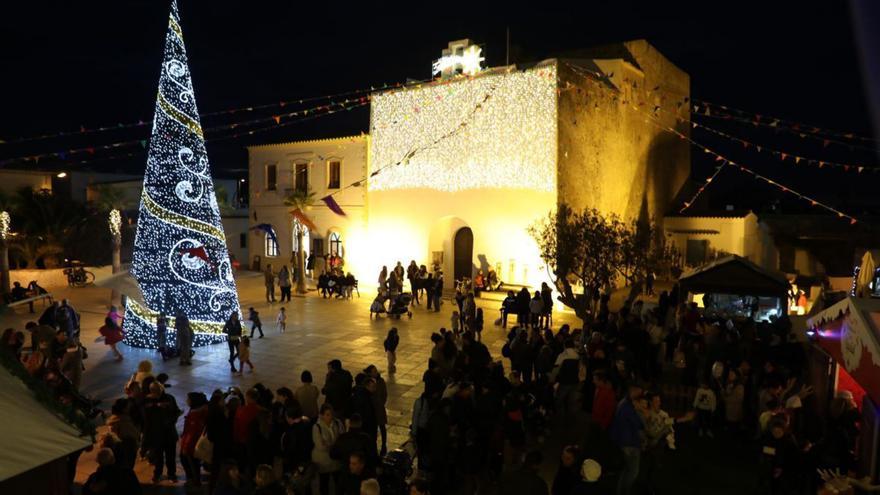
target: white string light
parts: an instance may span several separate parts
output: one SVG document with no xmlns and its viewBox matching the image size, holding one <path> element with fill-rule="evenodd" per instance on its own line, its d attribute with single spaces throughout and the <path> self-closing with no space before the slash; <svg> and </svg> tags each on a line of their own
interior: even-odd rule
<svg viewBox="0 0 880 495">
<path fill-rule="evenodd" d="M 8 238 L 10 230 L 11 221 L 11 217 L 7 211 L 0 211 L 0 239 L 5 240 Z"/>
<path fill-rule="evenodd" d="M 114 208 L 110 211 L 108 219 L 109 228 L 112 236 L 115 238 L 121 234 L 121 225 L 122 221 L 121 216 L 119 210 Z"/>
<path fill-rule="evenodd" d="M 157 347 L 155 320 L 161 312 L 169 318 L 169 341 L 174 343 L 173 317 L 178 311 L 187 316 L 195 333 L 194 346 L 224 341 L 222 330 L 225 321 L 232 312 L 241 312 L 211 176 L 175 1 L 171 9 L 150 146 L 141 200 L 131 273 L 137 281 L 144 297 L 144 306 L 131 299 L 126 308 L 125 326 L 127 344 L 138 347 Z M 111 211 L 110 228 L 114 235 L 114 217 Z"/>
<path fill-rule="evenodd" d="M 456 127 L 474 107 L 482 105 L 474 114 L 465 129 L 432 147 L 422 150 L 408 162 L 370 178 L 369 188 L 376 191 L 409 188 L 425 188 L 446 191 L 486 188 L 524 189 L 550 192 L 555 191 L 557 152 L 556 66 L 546 66 L 518 72 L 489 74 L 448 83 L 373 95 L 372 99 L 370 164 L 393 163 L 412 149 L 428 143 Z M 487 102 L 480 103 L 491 90 L 492 96 Z"/>
</svg>

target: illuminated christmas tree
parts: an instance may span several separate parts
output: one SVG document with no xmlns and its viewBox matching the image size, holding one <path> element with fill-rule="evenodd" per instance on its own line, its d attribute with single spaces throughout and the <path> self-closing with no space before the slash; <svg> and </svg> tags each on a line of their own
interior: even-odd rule
<svg viewBox="0 0 880 495">
<path fill-rule="evenodd" d="M 127 345 L 156 348 L 156 319 L 160 311 L 168 317 L 168 344 L 174 344 L 174 315 L 181 311 L 187 316 L 195 333 L 194 346 L 224 341 L 223 324 L 233 311 L 241 312 L 209 166 L 202 129 L 200 124 L 175 0 L 172 2 L 147 163 L 143 185 L 131 272 L 142 292 L 144 305 L 129 298 L 125 313 L 124 326 Z"/>
</svg>

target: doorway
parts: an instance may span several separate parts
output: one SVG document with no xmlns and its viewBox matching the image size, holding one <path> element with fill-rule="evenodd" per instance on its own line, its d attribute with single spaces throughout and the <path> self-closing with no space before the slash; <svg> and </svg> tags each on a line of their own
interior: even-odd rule
<svg viewBox="0 0 880 495">
<path fill-rule="evenodd" d="M 473 235 L 472 230 L 468 227 L 463 227 L 455 232 L 453 247 L 454 265 L 454 280 L 459 280 L 464 277 L 472 278 L 473 274 L 473 265 L 472 261 L 473 255 Z"/>
</svg>

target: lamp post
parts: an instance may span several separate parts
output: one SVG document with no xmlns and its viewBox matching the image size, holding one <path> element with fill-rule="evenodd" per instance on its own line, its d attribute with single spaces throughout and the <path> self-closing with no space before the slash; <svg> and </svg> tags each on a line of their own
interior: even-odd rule
<svg viewBox="0 0 880 495">
<path fill-rule="evenodd" d="M 9 293 L 10 289 L 10 272 L 8 250 L 8 241 L 11 218 L 7 211 L 0 211 L 0 291 L 4 294 Z"/>
<path fill-rule="evenodd" d="M 109 212 L 108 223 L 112 239 L 112 273 L 115 274 L 119 272 L 121 268 L 121 228 L 122 218 L 119 210 L 114 208 Z M 117 301 L 120 296 L 119 291 L 113 287 L 111 297 L 111 303 Z"/>
</svg>

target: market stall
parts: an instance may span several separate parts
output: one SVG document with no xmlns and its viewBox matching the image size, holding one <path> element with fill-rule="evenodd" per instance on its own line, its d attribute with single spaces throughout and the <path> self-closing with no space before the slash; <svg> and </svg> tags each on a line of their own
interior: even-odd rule
<svg viewBox="0 0 880 495">
<path fill-rule="evenodd" d="M 730 255 L 716 260 L 686 273 L 679 280 L 679 286 L 688 301 L 696 302 L 705 315 L 727 318 L 750 318 L 756 321 L 769 321 L 771 316 L 779 316 L 786 312 L 790 285 L 784 274 L 766 270 L 740 256 Z"/>
<path fill-rule="evenodd" d="M 880 440 L 880 411 L 877 406 L 880 402 L 880 299 L 857 298 L 849 296 L 807 320 L 807 336 L 831 357 L 826 374 L 834 380 L 833 393 L 828 395 L 829 398 L 848 391 L 862 412 L 862 427 L 859 445 L 860 461 L 865 472 L 875 478 L 878 471 Z"/>
</svg>

